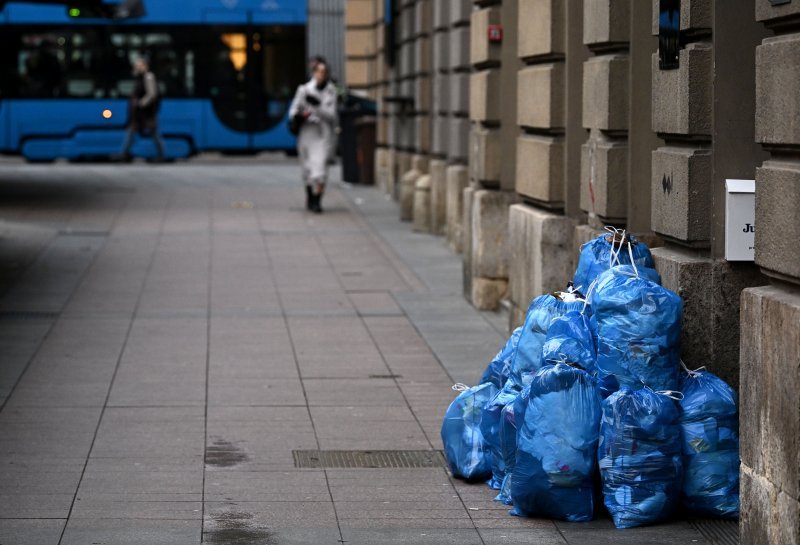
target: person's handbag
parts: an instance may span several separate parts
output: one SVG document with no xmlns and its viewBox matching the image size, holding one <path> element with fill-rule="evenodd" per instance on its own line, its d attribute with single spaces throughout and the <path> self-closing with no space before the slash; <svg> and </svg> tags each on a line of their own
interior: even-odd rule
<svg viewBox="0 0 800 545">
<path fill-rule="evenodd" d="M 300 111 L 293 116 L 289 119 L 288 124 L 288 128 L 291 134 L 295 136 L 298 135 L 305 120 L 305 116 Z"/>
</svg>

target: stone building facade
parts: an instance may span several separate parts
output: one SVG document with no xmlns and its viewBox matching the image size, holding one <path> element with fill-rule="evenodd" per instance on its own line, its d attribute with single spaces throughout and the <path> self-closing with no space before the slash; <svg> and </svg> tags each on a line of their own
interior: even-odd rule
<svg viewBox="0 0 800 545">
<path fill-rule="evenodd" d="M 572 275 L 580 246 L 609 224 L 640 235 L 651 247 L 665 286 L 679 293 L 685 302 L 681 356 L 689 367 L 705 366 L 739 389 L 741 402 L 742 544 L 800 544 L 800 252 L 800 57 L 800 0 L 398 0 L 347 0 L 347 24 L 357 20 L 354 10 L 367 10 L 374 37 L 373 68 L 366 87 L 380 103 L 376 173 L 380 187 L 399 201 L 400 218 L 414 222 L 415 230 L 446 236 L 453 250 L 464 254 L 464 295 L 481 309 L 506 304 L 510 310 L 510 328 L 520 324 L 529 301 L 538 294 L 563 288 Z M 725 260 L 726 179 L 756 179 L 756 238 L 754 263 Z M 673 9 L 675 41 L 669 42 L 661 12 Z"/>
</svg>

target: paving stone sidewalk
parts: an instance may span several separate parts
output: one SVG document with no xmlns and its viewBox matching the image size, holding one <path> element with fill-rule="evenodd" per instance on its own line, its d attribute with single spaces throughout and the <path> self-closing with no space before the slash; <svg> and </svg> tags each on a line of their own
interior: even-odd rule
<svg viewBox="0 0 800 545">
<path fill-rule="evenodd" d="M 449 544 L 499 544 L 708 543 L 687 521 L 631 531 L 615 531 L 607 519 L 580 525 L 510 517 L 485 486 L 454 482 L 441 467 L 376 469 L 296 467 L 297 451 L 440 450 L 440 420 L 453 395 L 452 382 L 474 382 L 505 337 L 506 317 L 474 310 L 462 298 L 460 262 L 438 238 L 412 233 L 409 225 L 398 222 L 395 205 L 375 189 L 336 184 L 326 198 L 324 216 L 309 215 L 303 209 L 296 165 L 267 157 L 259 163 L 204 161 L 162 166 L 71 165 L 33 166 L 11 161 L 0 162 L 0 545 L 136 545 Z"/>
</svg>

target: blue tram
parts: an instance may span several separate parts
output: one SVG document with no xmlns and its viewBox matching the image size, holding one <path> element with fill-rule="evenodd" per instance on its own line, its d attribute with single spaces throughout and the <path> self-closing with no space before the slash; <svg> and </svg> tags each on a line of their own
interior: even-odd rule
<svg viewBox="0 0 800 545">
<path fill-rule="evenodd" d="M 159 83 L 161 105 L 159 120 L 168 158 L 183 158 L 204 150 L 221 150 L 233 153 L 292 149 L 295 143 L 286 123 L 288 107 L 297 85 L 306 78 L 306 0 L 0 0 L 0 153 L 21 155 L 32 161 L 49 161 L 59 158 L 75 160 L 113 156 L 120 151 L 128 116 L 128 99 L 135 85 L 130 66 L 137 56 L 147 56 Z M 137 139 L 132 153 L 143 157 L 156 155 L 151 139 Z"/>
</svg>

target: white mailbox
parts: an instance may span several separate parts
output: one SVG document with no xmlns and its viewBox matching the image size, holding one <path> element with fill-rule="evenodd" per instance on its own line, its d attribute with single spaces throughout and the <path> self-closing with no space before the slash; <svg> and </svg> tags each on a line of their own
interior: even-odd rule
<svg viewBox="0 0 800 545">
<path fill-rule="evenodd" d="M 755 180 L 727 179 L 726 184 L 726 221 L 725 258 L 730 261 L 754 261 L 755 209 Z"/>
</svg>

